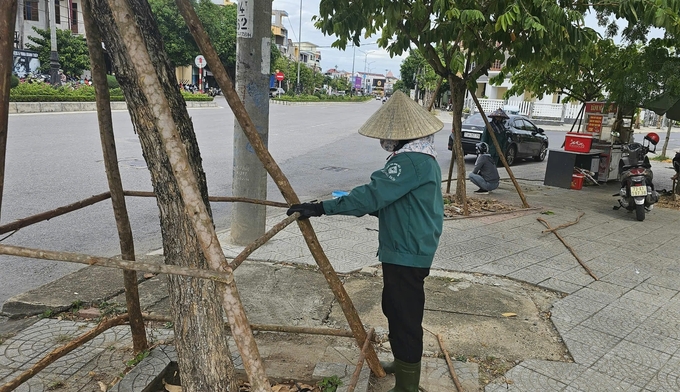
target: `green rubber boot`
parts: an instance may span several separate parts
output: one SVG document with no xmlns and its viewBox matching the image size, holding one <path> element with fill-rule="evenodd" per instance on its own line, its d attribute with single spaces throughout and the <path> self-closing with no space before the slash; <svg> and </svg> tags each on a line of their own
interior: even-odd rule
<svg viewBox="0 0 680 392">
<path fill-rule="evenodd" d="M 380 364 L 383 368 L 387 375 L 388 374 L 393 374 L 395 371 L 395 366 L 394 362 L 390 362 L 380 361 Z"/>
<path fill-rule="evenodd" d="M 413 363 L 408 363 L 395 359 L 394 364 L 394 371 L 396 382 L 395 387 L 387 392 L 419 392 L 419 384 L 421 368 L 421 362 Z"/>
</svg>

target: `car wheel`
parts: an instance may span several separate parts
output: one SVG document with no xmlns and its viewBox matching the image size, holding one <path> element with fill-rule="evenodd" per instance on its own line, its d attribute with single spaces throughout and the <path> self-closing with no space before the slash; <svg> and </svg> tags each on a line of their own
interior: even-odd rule
<svg viewBox="0 0 680 392">
<path fill-rule="evenodd" d="M 539 155 L 533 157 L 534 160 L 538 162 L 542 162 L 545 158 L 547 154 L 547 146 L 544 144 L 542 144 L 540 150 Z"/>
<path fill-rule="evenodd" d="M 512 166 L 515 162 L 517 153 L 517 149 L 515 145 L 510 145 L 512 146 L 509 146 L 506 152 L 505 156 L 508 166 Z"/>
</svg>

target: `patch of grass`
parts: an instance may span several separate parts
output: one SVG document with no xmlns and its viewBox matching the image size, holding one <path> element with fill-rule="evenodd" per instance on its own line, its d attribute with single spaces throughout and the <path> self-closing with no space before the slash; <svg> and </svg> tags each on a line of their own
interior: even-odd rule
<svg viewBox="0 0 680 392">
<path fill-rule="evenodd" d="M 338 376 L 335 375 L 330 377 L 325 377 L 320 381 L 318 382 L 317 386 L 319 386 L 322 392 L 336 392 L 337 388 L 343 384 Z"/>
<path fill-rule="evenodd" d="M 57 390 L 62 388 L 65 387 L 65 383 L 63 381 L 59 380 L 58 380 L 50 383 L 46 388 L 48 391 Z"/>
<path fill-rule="evenodd" d="M 116 304 L 110 303 L 106 301 L 103 301 L 96 305 L 95 305 L 100 311 L 101 316 L 97 319 L 101 321 L 104 317 L 113 316 L 124 313 L 125 309 Z"/>
<path fill-rule="evenodd" d="M 130 367 L 134 367 L 138 364 L 150 354 L 150 350 L 144 350 L 139 353 L 133 358 L 125 362 L 126 366 Z"/>
<path fill-rule="evenodd" d="M 663 162 L 670 162 L 671 158 L 667 156 L 659 154 L 660 155 L 655 155 L 650 158 L 652 160 Z"/>
<path fill-rule="evenodd" d="M 62 334 L 55 337 L 55 342 L 60 344 L 64 344 L 69 342 L 74 339 L 73 338 L 72 336 L 64 334 Z"/>
<path fill-rule="evenodd" d="M 53 309 L 49 309 L 45 311 L 38 317 L 43 318 L 48 318 L 52 317 L 56 314 L 54 310 Z"/>
<path fill-rule="evenodd" d="M 71 306 L 71 311 L 73 314 L 77 314 L 79 310 L 83 309 L 84 305 L 85 305 L 83 301 L 79 300 L 77 300 L 73 302 Z"/>
</svg>

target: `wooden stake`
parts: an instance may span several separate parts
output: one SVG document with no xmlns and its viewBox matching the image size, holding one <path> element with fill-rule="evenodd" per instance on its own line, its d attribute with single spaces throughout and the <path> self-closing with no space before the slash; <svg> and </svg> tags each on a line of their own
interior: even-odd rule
<svg viewBox="0 0 680 392">
<path fill-rule="evenodd" d="M 40 222 L 86 207 L 107 199 L 111 197 L 110 192 L 105 192 L 77 202 L 48 211 L 17 220 L 7 224 L 0 226 L 0 234 L 3 234 L 12 231 Z"/>
<path fill-rule="evenodd" d="M 93 85 L 95 89 L 99 130 L 105 167 L 118 234 L 122 260 L 135 261 L 135 254 L 133 236 L 123 192 L 122 181 L 119 168 L 111 113 L 110 96 L 107 79 L 105 57 L 102 45 L 101 34 L 97 25 L 92 19 L 91 5 L 87 0 L 82 3 L 83 13 L 83 19 L 87 33 L 86 38 L 89 53 Z M 133 349 L 136 354 L 149 348 L 144 324 L 141 313 L 137 277 L 137 273 L 132 270 L 123 270 L 126 301 L 133 341 Z"/>
<path fill-rule="evenodd" d="M 0 254 L 10 255 L 29 258 L 58 261 L 122 269 L 143 271 L 157 274 L 162 273 L 208 279 L 218 282 L 225 283 L 230 283 L 233 279 L 233 275 L 228 273 L 217 271 L 173 265 L 142 262 L 100 257 L 69 252 L 52 251 L 0 244 Z"/>
<path fill-rule="evenodd" d="M 347 392 L 354 392 L 357 383 L 362 369 L 365 357 L 367 351 L 374 332 L 374 328 L 371 328 L 367 334 L 367 337 L 362 347 L 358 361 L 354 372 L 349 382 Z"/>
<path fill-rule="evenodd" d="M 575 257 L 578 262 L 587 272 L 595 281 L 599 280 L 590 269 L 578 256 L 571 246 L 562 238 L 560 234 L 556 232 L 557 228 L 552 229 L 548 222 L 540 217 L 536 219 L 544 225 L 549 229 L 548 231 L 553 233 L 563 244 L 571 253 Z"/>
<path fill-rule="evenodd" d="M 440 347 L 441 351 L 444 353 L 448 368 L 454 382 L 454 384 L 458 392 L 464 392 L 464 391 L 455 371 L 452 362 L 448 353 L 444 346 L 442 338 L 440 334 L 436 334 Z"/>
<path fill-rule="evenodd" d="M 263 245 L 276 234 L 292 223 L 296 221 L 300 214 L 296 213 L 290 216 L 289 216 L 281 222 L 275 225 L 269 230 L 261 237 L 257 239 L 246 247 L 237 257 L 233 259 L 229 266 L 234 270 L 253 252 Z"/>
<path fill-rule="evenodd" d="M 208 196 L 208 200 L 212 202 L 240 202 L 263 205 L 285 208 L 288 208 L 288 204 L 280 202 L 271 201 L 254 199 L 250 198 L 240 197 L 212 196 Z M 152 197 L 157 197 L 153 192 L 139 191 L 124 191 L 125 196 Z"/>
<path fill-rule="evenodd" d="M 553 232 L 560 229 L 571 226 L 579 222 L 581 218 L 582 217 L 583 217 L 585 213 L 582 212 L 577 218 L 575 221 L 566 223 L 558 226 L 554 228 L 550 229 L 543 230 L 542 233 L 546 233 Z"/>
<path fill-rule="evenodd" d="M 62 357 L 114 326 L 121 325 L 128 321 L 128 314 L 126 313 L 103 321 L 94 328 L 66 344 L 54 350 L 40 360 L 30 368 L 11 381 L 1 386 L 0 387 L 0 392 L 10 392 L 58 359 Z"/>
</svg>

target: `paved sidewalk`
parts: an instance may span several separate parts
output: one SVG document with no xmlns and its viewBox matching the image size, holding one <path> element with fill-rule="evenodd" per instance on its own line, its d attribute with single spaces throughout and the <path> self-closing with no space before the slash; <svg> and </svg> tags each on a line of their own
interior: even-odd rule
<svg viewBox="0 0 680 392">
<path fill-rule="evenodd" d="M 433 273 L 456 271 L 505 277 L 568 294 L 552 306 L 551 319 L 575 362 L 524 360 L 506 373 L 505 377 L 486 386 L 485 392 L 516 391 L 646 391 L 680 391 L 680 266 L 678 266 L 680 211 L 657 208 L 648 213 L 645 222 L 637 222 L 633 214 L 614 209 L 616 185 L 592 186 L 576 191 L 543 186 L 536 182 L 521 182 L 529 204 L 540 209 L 516 213 L 473 218 L 447 220 L 433 267 Z M 340 274 L 376 266 L 377 222 L 372 218 L 324 217 L 312 220 L 322 245 L 333 265 Z M 48 350 L 42 342 L 55 340 L 63 328 L 79 328 L 75 325 L 50 319 L 41 321 L 0 345 L 0 385 Z M 256 259 L 298 264 L 315 265 L 296 226 L 291 225 L 251 256 Z M 560 230 L 560 234 L 600 280 L 595 280 L 585 272 L 568 250 L 553 234 L 541 232 L 546 228 L 536 219 L 541 216 L 553 227 L 576 220 L 581 212 L 585 213 L 579 223 Z M 499 189 L 487 197 L 521 205 L 511 182 L 503 180 Z M 57 373 L 67 374 L 79 366 L 78 373 L 89 370 L 90 363 L 83 347 L 82 352 L 69 354 L 76 365 L 58 367 Z M 124 329 L 116 329 L 100 338 L 89 350 L 104 350 L 111 341 L 121 342 Z M 287 283 L 302 290 L 309 286 L 304 279 L 291 277 Z M 300 293 L 322 304 L 322 294 L 312 290 Z M 430 392 L 455 390 L 449 386 L 428 383 Z M 304 309 L 300 325 L 315 317 L 313 309 Z M 474 368 L 456 368 L 469 380 L 476 376 Z M 281 210 L 271 210 L 269 225 L 282 219 Z M 26 391 L 42 390 L 30 384 L 17 390 Z M 228 257 L 241 248 L 224 247 Z M 439 377 L 446 373 L 445 365 L 439 364 Z M 281 288 L 273 291 L 283 295 L 290 290 Z M 262 309 L 274 314 L 276 309 Z M 143 301 L 154 301 L 151 295 Z"/>
</svg>

